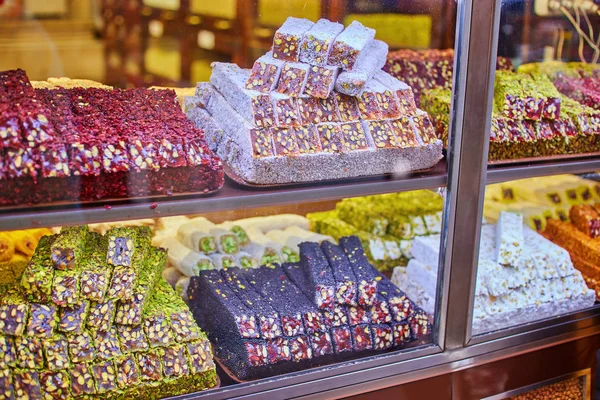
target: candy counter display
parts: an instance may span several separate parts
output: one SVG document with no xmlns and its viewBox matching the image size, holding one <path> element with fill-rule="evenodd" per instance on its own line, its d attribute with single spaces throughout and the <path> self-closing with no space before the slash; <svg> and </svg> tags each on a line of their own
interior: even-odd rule
<svg viewBox="0 0 600 400">
<path fill-rule="evenodd" d="M 206 389 L 218 385 L 210 345 L 204 333 L 198 328 L 188 308 L 160 276 L 166 262 L 166 250 L 150 246 L 151 234 L 147 228 L 113 228 L 104 236 L 91 232 L 84 226 L 63 228 L 59 234 L 42 237 L 31 261 L 20 278 L 1 287 L 0 310 L 0 348 L 3 356 L 0 360 L 0 385 L 6 398 L 77 398 L 81 396 L 109 398 L 156 398 Z"/>
<path fill-rule="evenodd" d="M 375 31 L 354 21 L 348 27 L 323 19 L 315 23 L 305 19 L 288 18 L 275 34 L 272 51 L 258 59 L 251 70 L 244 70 L 233 64 L 213 63 L 210 83 L 199 83 L 195 97 L 186 100 L 188 117 L 204 130 L 211 149 L 223 159 L 236 180 L 254 184 L 273 184 L 307 182 L 421 170 L 434 166 L 441 158 L 441 142 L 437 140 L 428 115 L 415 107 L 412 91 L 409 86 L 382 71 L 387 52 L 387 44 L 374 39 Z"/>
<path fill-rule="evenodd" d="M 191 124 L 176 104 L 174 92 L 166 90 L 133 89 L 121 90 L 104 87 L 79 87 L 79 85 L 94 86 L 85 82 L 60 79 L 48 81 L 44 86 L 37 82 L 35 90 L 23 70 L 13 70 L 0 73 L 0 89 L 2 93 L 0 129 L 0 178 L 2 190 L 0 205 L 19 205 L 60 201 L 84 201 L 115 198 L 171 194 L 185 192 L 203 193 L 217 191 L 224 183 L 221 161 L 211 154 L 204 140 L 203 133 Z"/>
</svg>

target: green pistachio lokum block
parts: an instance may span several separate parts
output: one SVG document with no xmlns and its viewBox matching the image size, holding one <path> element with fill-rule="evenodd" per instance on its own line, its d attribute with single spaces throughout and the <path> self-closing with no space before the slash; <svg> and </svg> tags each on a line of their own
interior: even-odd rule
<svg viewBox="0 0 600 400">
<path fill-rule="evenodd" d="M 514 73 L 506 71 L 498 71 L 496 74 L 494 94 L 496 105 L 502 116 L 513 119 L 521 119 L 525 117 L 525 105 L 523 100 L 525 95 L 525 93 L 517 77 Z"/>
<path fill-rule="evenodd" d="M 54 268 L 58 270 L 65 270 L 75 268 L 84 251 L 88 233 L 89 231 L 87 226 L 77 226 L 73 227 L 63 227 L 51 245 L 51 255 Z"/>
<path fill-rule="evenodd" d="M 452 97 L 452 93 L 450 89 L 437 88 L 424 91 L 420 98 L 421 108 L 429 114 L 434 120 L 439 121 L 449 122 L 450 118 L 450 112 Z"/>
<path fill-rule="evenodd" d="M 110 264 L 116 266 L 132 266 L 135 253 L 141 251 L 145 252 L 149 248 L 151 244 L 152 233 L 149 227 L 137 227 L 133 228 L 127 227 L 120 227 L 109 230 L 106 235 L 108 238 L 108 248 L 106 261 Z"/>
<path fill-rule="evenodd" d="M 10 367 L 15 365 L 16 359 L 16 351 L 15 347 L 14 338 L 9 336 L 0 335 L 0 370 Z"/>
<path fill-rule="evenodd" d="M 148 350 L 149 346 L 142 325 L 133 326 L 129 325 L 116 325 L 120 342 L 121 347 L 124 353 L 136 352 Z"/>
<path fill-rule="evenodd" d="M 307 214 L 307 219 L 309 220 L 310 230 L 316 232 L 321 233 L 321 222 L 326 219 L 334 218 L 334 219 L 338 218 L 337 210 L 329 210 L 331 211 L 317 212 Z"/>
<path fill-rule="evenodd" d="M 21 278 L 21 285 L 25 296 L 31 301 L 48 302 L 51 296 L 53 275 L 54 272 L 50 249 L 56 235 L 50 236 L 43 236 L 40 240 L 36 249 L 32 257 Z"/>
<path fill-rule="evenodd" d="M 63 307 L 73 305 L 77 303 L 79 299 L 79 295 L 80 291 L 79 288 L 80 272 L 76 270 L 56 270 L 53 276 L 51 297 L 54 304 Z"/>
<path fill-rule="evenodd" d="M 24 332 L 28 321 L 30 306 L 23 298 L 22 294 L 18 288 L 14 287 L 6 292 L 0 299 L 0 333 L 15 336 L 21 336 Z"/>
<path fill-rule="evenodd" d="M 363 230 L 371 233 L 375 235 L 386 235 L 389 220 L 385 217 L 379 214 L 377 210 L 371 203 L 360 198 L 352 198 L 350 199 L 344 199 L 335 206 L 338 213 L 339 218 L 349 223 L 359 227 Z"/>
<path fill-rule="evenodd" d="M 87 395 L 91 395 L 96 392 L 94 379 L 92 374 L 92 370 L 90 366 L 86 363 L 78 363 L 73 365 L 73 367 L 70 371 L 71 390 L 71 394 L 77 397 Z"/>
<path fill-rule="evenodd" d="M 155 290 L 144 313 L 142 322 L 147 339 L 150 347 L 168 346 L 174 343 L 174 339 L 169 316 L 163 311 L 168 303 L 168 298 L 165 297 L 162 290 Z"/>
<path fill-rule="evenodd" d="M 44 363 L 43 348 L 43 342 L 41 338 L 25 336 L 15 338 L 16 358 L 16 364 L 18 368 L 41 369 L 45 367 Z"/>
<path fill-rule="evenodd" d="M 161 362 L 162 354 L 159 349 L 155 349 L 147 352 L 137 354 L 140 375 L 141 381 L 158 381 L 163 378 L 162 371 L 163 367 Z"/>
<path fill-rule="evenodd" d="M 92 232 L 89 235 L 84 258 L 81 264 L 81 269 L 80 290 L 81 298 L 93 301 L 103 301 L 110 282 L 112 268 L 108 267 L 106 263 L 107 241 L 106 237 L 96 233 Z"/>
<path fill-rule="evenodd" d="M 105 331 L 96 331 L 93 338 L 95 346 L 96 351 L 96 355 L 98 359 L 111 359 L 122 355 L 121 345 L 119 339 L 120 337 L 116 327 L 114 326 Z"/>
<path fill-rule="evenodd" d="M 190 362 L 191 372 L 195 374 L 216 368 L 213 361 L 212 351 L 210 343 L 207 338 L 204 338 L 187 343 L 187 352 Z"/>
<path fill-rule="evenodd" d="M 57 334 L 43 341 L 43 346 L 45 358 L 47 362 L 48 369 L 53 371 L 62 370 L 70 367 L 70 359 L 68 351 L 68 340 L 62 335 Z"/>
</svg>

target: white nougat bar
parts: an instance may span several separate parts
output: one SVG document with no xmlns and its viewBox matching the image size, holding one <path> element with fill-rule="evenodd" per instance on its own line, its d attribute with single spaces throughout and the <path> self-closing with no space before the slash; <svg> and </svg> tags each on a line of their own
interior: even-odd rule
<svg viewBox="0 0 600 400">
<path fill-rule="evenodd" d="M 522 214 L 518 213 L 501 212 L 496 227 L 496 259 L 499 264 L 506 266 L 516 266 L 523 252 L 524 247 L 523 220 Z"/>
<path fill-rule="evenodd" d="M 524 227 L 524 236 L 527 252 L 532 256 L 539 278 L 545 279 L 557 277 L 565 277 L 573 274 L 574 270 L 573 264 L 568 252 L 564 249 L 545 238 L 530 228 Z"/>
<path fill-rule="evenodd" d="M 438 265 L 440 242 L 440 235 L 431 235 L 429 236 L 418 236 L 414 238 L 411 249 L 411 253 L 414 258 L 425 265 L 434 267 Z"/>
</svg>

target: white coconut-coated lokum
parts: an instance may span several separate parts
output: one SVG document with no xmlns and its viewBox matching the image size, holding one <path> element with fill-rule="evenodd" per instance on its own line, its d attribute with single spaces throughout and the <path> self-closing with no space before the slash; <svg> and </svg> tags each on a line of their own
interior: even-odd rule
<svg viewBox="0 0 600 400">
<path fill-rule="evenodd" d="M 274 35 L 272 53 L 274 58 L 276 59 L 295 62 L 299 60 L 300 48 L 300 44 L 304 34 L 306 32 L 315 24 L 311 21 L 306 19 L 292 17 L 288 17 L 282 26 L 276 31 Z"/>
<path fill-rule="evenodd" d="M 366 27 L 357 21 L 353 21 L 336 39 L 334 43 L 328 58 L 328 64 L 339 67 L 345 70 L 351 70 L 359 56 L 361 51 L 375 38 L 375 30 Z"/>
<path fill-rule="evenodd" d="M 326 19 L 320 19 L 307 31 L 304 34 L 300 47 L 300 61 L 308 64 L 321 66 L 326 64 L 332 45 L 339 34 L 344 30 L 344 26 L 339 23 L 330 21 Z"/>
<path fill-rule="evenodd" d="M 370 42 L 364 50 L 360 54 L 352 70 L 344 71 L 338 76 L 335 87 L 338 92 L 348 95 L 355 96 L 359 95 L 367 82 L 374 76 L 376 72 L 380 71 L 385 64 L 388 51 L 388 46 L 383 41 L 375 40 Z"/>
</svg>

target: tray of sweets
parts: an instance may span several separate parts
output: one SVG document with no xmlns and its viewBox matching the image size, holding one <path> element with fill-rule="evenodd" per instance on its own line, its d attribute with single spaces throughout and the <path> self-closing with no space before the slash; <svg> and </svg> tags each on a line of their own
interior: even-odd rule
<svg viewBox="0 0 600 400">
<path fill-rule="evenodd" d="M 489 160 L 488 163 L 489 166 L 501 166 L 517 164 L 526 163 L 528 164 L 533 163 L 541 163 L 557 161 L 566 160 L 578 159 L 583 158 L 589 158 L 600 157 L 600 152 L 589 152 L 587 153 L 561 154 L 550 156 L 530 157 L 510 159 L 500 160 Z"/>
</svg>

